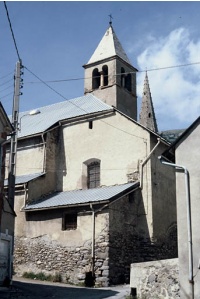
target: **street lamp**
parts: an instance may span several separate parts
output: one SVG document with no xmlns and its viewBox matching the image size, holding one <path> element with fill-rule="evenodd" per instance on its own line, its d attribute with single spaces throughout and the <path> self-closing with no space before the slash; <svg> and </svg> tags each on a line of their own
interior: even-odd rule
<svg viewBox="0 0 200 299">
<path fill-rule="evenodd" d="M 33 109 L 35 110 L 32 110 L 22 116 L 19 121 L 19 125 L 18 123 L 19 127 L 18 128 L 19 132 L 21 132 L 21 121 L 23 117 L 27 116 L 31 116 L 36 115 L 41 113 L 42 112 L 38 109 Z"/>
</svg>

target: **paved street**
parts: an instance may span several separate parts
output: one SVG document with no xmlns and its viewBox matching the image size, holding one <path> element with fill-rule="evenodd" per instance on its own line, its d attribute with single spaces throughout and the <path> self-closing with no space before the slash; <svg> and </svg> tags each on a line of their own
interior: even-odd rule
<svg viewBox="0 0 200 299">
<path fill-rule="evenodd" d="M 37 299 L 49 298 L 64 299 L 74 299 L 78 298 L 85 299 L 125 299 L 126 296 L 130 294 L 130 289 L 129 285 L 124 285 L 112 287 L 104 288 L 89 288 L 77 287 L 60 283 L 55 283 L 31 280 L 22 278 L 16 278 L 16 276 L 13 280 L 13 287 L 9 290 L 5 288 L 0 288 L 0 299 Z"/>
</svg>

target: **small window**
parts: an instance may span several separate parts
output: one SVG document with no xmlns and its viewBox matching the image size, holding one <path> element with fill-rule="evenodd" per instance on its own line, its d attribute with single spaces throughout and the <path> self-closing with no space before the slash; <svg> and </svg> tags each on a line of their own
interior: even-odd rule
<svg viewBox="0 0 200 299">
<path fill-rule="evenodd" d="M 62 229 L 63 230 L 76 230 L 77 228 L 77 213 L 72 213 L 74 214 L 64 214 L 63 218 Z"/>
<path fill-rule="evenodd" d="M 99 187 L 100 185 L 100 163 L 98 162 L 93 162 L 88 165 L 88 187 L 89 189 Z"/>
<path fill-rule="evenodd" d="M 93 129 L 93 121 L 89 121 L 89 129 Z"/>
</svg>

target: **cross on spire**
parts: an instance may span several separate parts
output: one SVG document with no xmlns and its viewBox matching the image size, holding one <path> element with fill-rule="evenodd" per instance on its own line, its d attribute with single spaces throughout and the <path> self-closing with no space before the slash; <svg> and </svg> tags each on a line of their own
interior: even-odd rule
<svg viewBox="0 0 200 299">
<path fill-rule="evenodd" d="M 112 20 L 113 18 L 111 14 L 109 15 L 110 19 L 109 24 L 112 25 Z"/>
</svg>

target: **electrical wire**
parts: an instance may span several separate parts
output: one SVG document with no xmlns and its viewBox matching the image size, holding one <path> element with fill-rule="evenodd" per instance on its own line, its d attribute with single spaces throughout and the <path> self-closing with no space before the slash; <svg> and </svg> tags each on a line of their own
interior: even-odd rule
<svg viewBox="0 0 200 299">
<path fill-rule="evenodd" d="M 25 66 L 23 66 L 23 67 L 39 80 L 43 83 L 49 88 L 64 99 L 67 100 L 68 100 L 69 103 L 83 111 L 83 112 L 88 114 L 88 111 L 85 110 L 81 107 L 77 105 L 73 102 L 70 100 L 69 100 L 60 93 L 58 92 L 44 81 L 31 71 Z M 112 127 L 129 135 L 139 138 L 143 140 L 147 140 L 145 138 L 135 135 L 131 133 L 129 133 L 126 131 L 116 127 L 106 122 L 101 119 L 100 121 Z"/>
<path fill-rule="evenodd" d="M 132 72 L 122 73 L 124 74 L 122 75 L 133 74 L 146 72 L 157 71 L 168 69 L 176 68 L 185 67 L 193 65 L 197 65 L 200 64 L 200 62 L 193 62 L 195 63 L 190 63 L 178 65 L 162 67 L 150 69 L 142 70 L 140 70 Z M 96 76 L 94 77 L 89 77 L 83 78 L 85 77 L 75 78 L 64 79 L 56 80 L 51 80 L 39 82 L 34 81 L 26 82 L 26 84 L 30 84 L 45 83 L 55 83 L 68 82 L 73 81 L 86 80 L 94 78 L 98 78 L 101 76 Z M 120 76 L 123 74 L 121 73 L 119 73 L 117 74 L 113 76 Z M 112 76 L 114 75 L 107 75 L 109 76 L 107 77 Z"/>
<path fill-rule="evenodd" d="M 13 78 L 9 80 L 4 82 L 1 84 L 0 85 L 1 86 L 2 86 L 14 80 L 13 79 Z"/>
<path fill-rule="evenodd" d="M 5 78 L 14 73 L 12 72 L 8 73 L 8 74 L 1 77 L 0 76 L 0 80 Z"/>
<path fill-rule="evenodd" d="M 14 91 L 11 92 L 8 94 L 4 96 L 1 96 L 0 99 L 2 99 L 14 93 L 12 92 Z"/>
<path fill-rule="evenodd" d="M 8 9 L 6 3 L 6 1 L 4 1 L 4 5 L 6 10 L 7 17 L 9 24 L 13 40 L 17 54 L 19 61 L 21 61 L 19 53 L 17 46 L 16 41 L 12 27 L 11 21 L 9 15 Z"/>
<path fill-rule="evenodd" d="M 7 87 L 1 90 L 0 91 L 1 92 L 2 92 L 12 87 L 13 89 L 13 85 L 14 84 L 10 85 Z"/>
<path fill-rule="evenodd" d="M 57 94 L 63 98 L 63 99 L 68 100 L 68 99 L 58 92 L 44 81 L 36 75 L 30 70 L 25 66 L 22 66 L 28 71 L 42 83 L 45 85 Z"/>
</svg>

